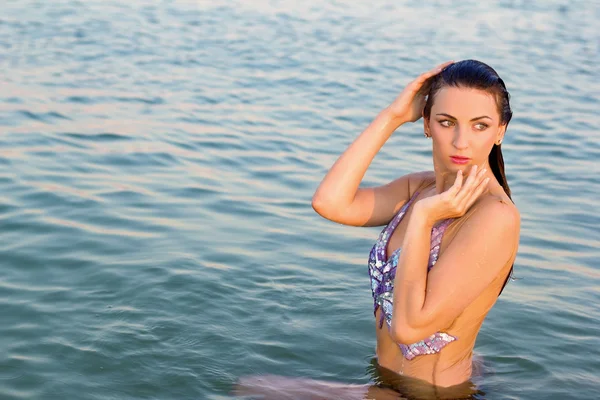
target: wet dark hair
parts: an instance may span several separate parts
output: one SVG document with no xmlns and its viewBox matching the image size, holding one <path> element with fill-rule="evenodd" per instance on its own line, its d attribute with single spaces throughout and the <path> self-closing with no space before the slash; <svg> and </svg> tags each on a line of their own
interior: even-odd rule
<svg viewBox="0 0 600 400">
<path fill-rule="evenodd" d="M 507 126 L 513 116 L 510 106 L 510 96 L 503 81 L 493 68 L 482 62 L 475 60 L 464 60 L 449 65 L 427 82 L 426 93 L 428 95 L 424 109 L 423 116 L 428 120 L 430 119 L 431 109 L 437 93 L 444 87 L 457 87 L 477 89 L 487 92 L 495 97 L 500 117 L 500 124 Z M 494 144 L 488 158 L 491 169 L 507 195 L 512 201 L 511 192 L 505 175 L 504 162 L 501 150 L 501 145 Z M 500 291 L 501 294 L 508 281 L 512 276 L 514 263 Z"/>
</svg>

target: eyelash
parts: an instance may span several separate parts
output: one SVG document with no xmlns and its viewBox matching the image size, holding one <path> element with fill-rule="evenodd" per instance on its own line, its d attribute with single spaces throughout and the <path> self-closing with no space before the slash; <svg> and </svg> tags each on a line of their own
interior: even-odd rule
<svg viewBox="0 0 600 400">
<path fill-rule="evenodd" d="M 484 123 L 478 123 L 475 125 L 481 125 L 484 127 L 480 129 L 477 130 L 482 131 L 486 129 L 490 126 Z M 440 120 L 439 122 L 442 126 L 447 128 L 449 126 L 442 124 L 445 122 L 453 122 L 449 120 Z"/>
</svg>

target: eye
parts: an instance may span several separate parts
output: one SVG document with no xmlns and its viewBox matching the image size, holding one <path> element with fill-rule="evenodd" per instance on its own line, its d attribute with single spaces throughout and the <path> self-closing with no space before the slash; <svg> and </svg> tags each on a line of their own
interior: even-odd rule
<svg viewBox="0 0 600 400">
<path fill-rule="evenodd" d="M 440 125 L 441 125 L 445 127 L 449 127 L 453 125 L 453 122 L 449 120 L 441 120 L 439 121 Z"/>
<path fill-rule="evenodd" d="M 482 131 L 488 128 L 488 125 L 484 123 L 479 123 L 477 124 L 476 125 L 478 130 Z"/>
</svg>

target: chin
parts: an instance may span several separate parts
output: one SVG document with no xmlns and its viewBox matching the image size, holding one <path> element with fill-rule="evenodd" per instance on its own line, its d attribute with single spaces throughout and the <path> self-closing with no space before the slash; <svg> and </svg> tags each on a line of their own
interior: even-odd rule
<svg viewBox="0 0 600 400">
<path fill-rule="evenodd" d="M 469 163 L 461 165 L 459 165 L 451 163 L 448 165 L 447 170 L 453 173 L 457 173 L 460 170 L 464 171 L 462 172 L 466 172 L 470 169 L 471 165 L 471 162 L 469 162 Z"/>
<path fill-rule="evenodd" d="M 455 174 L 461 169 L 464 173 L 468 172 L 474 163 L 473 159 L 468 160 L 465 164 L 458 164 L 449 159 L 449 156 L 447 156 L 448 161 L 442 162 L 437 163 L 439 166 L 448 173 Z M 434 167 L 435 165 L 436 163 L 434 163 Z"/>
<path fill-rule="evenodd" d="M 451 161 L 447 164 L 449 169 L 452 171 L 457 172 L 458 170 L 462 170 L 464 172 L 470 169 L 472 165 L 476 164 L 473 162 L 472 158 L 464 163 L 459 164 L 452 161 Z"/>
</svg>

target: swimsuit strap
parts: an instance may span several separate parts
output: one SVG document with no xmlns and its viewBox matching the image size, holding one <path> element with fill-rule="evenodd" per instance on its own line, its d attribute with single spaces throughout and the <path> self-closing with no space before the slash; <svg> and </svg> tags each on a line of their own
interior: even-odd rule
<svg viewBox="0 0 600 400">
<path fill-rule="evenodd" d="M 403 218 L 406 212 L 414 200 L 419 194 L 421 192 L 417 191 L 413 195 L 402 207 L 400 211 L 392 220 L 388 225 L 386 229 L 387 230 L 391 232 L 395 231 L 396 228 Z"/>
<path fill-rule="evenodd" d="M 440 247 L 443 236 L 447 228 L 454 219 L 450 218 L 451 219 L 446 219 L 439 222 L 432 228 L 431 236 L 430 255 L 428 262 L 428 272 L 435 264 L 439 256 Z"/>
<path fill-rule="evenodd" d="M 381 260 L 387 260 L 387 256 L 386 252 L 389 239 L 396 228 L 403 218 L 407 210 L 420 192 L 418 191 L 413 194 L 413 196 L 404 204 L 396 215 L 381 232 L 379 238 L 377 242 L 377 247 L 378 255 Z"/>
</svg>

